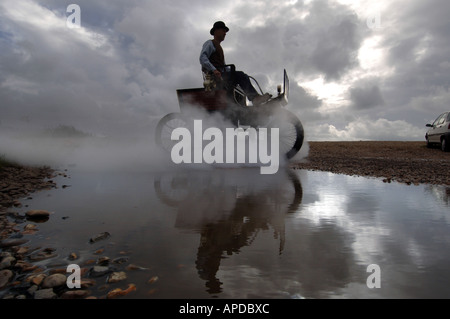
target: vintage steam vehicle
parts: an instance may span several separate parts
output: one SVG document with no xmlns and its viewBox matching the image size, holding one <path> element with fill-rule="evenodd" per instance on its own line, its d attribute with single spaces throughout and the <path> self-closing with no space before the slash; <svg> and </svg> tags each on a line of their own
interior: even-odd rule
<svg viewBox="0 0 450 319">
<path fill-rule="evenodd" d="M 251 105 L 242 89 L 238 86 L 233 86 L 223 81 L 216 81 L 212 75 L 203 74 L 204 87 L 200 88 L 182 89 L 177 90 L 180 112 L 167 114 L 158 122 L 155 135 L 156 143 L 169 152 L 175 143 L 171 138 L 174 129 L 180 127 L 191 128 L 193 120 L 191 108 L 201 108 L 205 117 L 218 113 L 233 126 L 246 128 L 251 127 L 257 130 L 264 128 L 279 128 L 279 153 L 287 159 L 293 158 L 301 148 L 304 140 L 304 131 L 301 121 L 291 112 L 282 107 L 288 105 L 289 87 L 289 79 L 285 69 L 283 84 L 277 86 L 277 96 L 272 97 L 266 102 L 257 106 Z M 234 65 L 227 65 L 232 75 L 235 70 Z M 258 89 L 263 93 L 258 83 L 254 78 L 250 77 L 256 84 Z"/>
</svg>

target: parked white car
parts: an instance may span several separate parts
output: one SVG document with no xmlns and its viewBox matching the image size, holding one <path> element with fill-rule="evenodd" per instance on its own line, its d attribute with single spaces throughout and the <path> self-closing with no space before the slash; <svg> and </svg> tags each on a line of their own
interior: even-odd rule
<svg viewBox="0 0 450 319">
<path fill-rule="evenodd" d="M 435 144 L 440 144 L 442 150 L 447 152 L 450 151 L 450 112 L 445 112 L 438 116 L 435 121 L 431 124 L 426 124 L 427 127 L 430 127 L 426 133 L 425 138 L 427 142 L 427 146 L 430 147 Z"/>
</svg>

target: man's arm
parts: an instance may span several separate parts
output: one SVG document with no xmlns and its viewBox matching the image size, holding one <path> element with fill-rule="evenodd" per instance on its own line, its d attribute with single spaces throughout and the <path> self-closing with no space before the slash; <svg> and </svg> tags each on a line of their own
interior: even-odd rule
<svg viewBox="0 0 450 319">
<path fill-rule="evenodd" d="M 208 71 L 214 72 L 217 69 L 210 63 L 209 58 L 211 55 L 215 50 L 214 43 L 210 40 L 209 40 L 204 43 L 201 51 L 199 60 L 202 67 L 203 68 Z"/>
</svg>

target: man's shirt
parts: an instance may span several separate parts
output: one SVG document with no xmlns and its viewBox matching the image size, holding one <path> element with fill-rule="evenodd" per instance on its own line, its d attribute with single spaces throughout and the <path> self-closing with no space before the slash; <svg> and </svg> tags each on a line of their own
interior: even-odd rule
<svg viewBox="0 0 450 319">
<path fill-rule="evenodd" d="M 213 40 L 209 40 L 204 43 L 201 51 L 199 60 L 202 67 L 202 70 L 208 72 L 212 72 L 217 69 L 221 70 L 218 64 L 222 65 L 224 64 L 223 51 L 218 43 L 217 44 L 220 52 L 218 52 L 214 43 Z M 211 59 L 216 62 L 216 66 L 212 63 Z M 212 56 L 214 53 L 214 59 Z"/>
</svg>

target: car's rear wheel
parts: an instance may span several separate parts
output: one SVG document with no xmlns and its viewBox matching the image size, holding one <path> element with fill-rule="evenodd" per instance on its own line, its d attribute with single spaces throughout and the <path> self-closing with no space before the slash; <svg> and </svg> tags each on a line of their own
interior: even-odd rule
<svg viewBox="0 0 450 319">
<path fill-rule="evenodd" d="M 442 151 L 447 152 L 449 152 L 450 150 L 450 144 L 448 140 L 448 137 L 444 136 L 445 137 L 442 137 L 441 143 L 441 147 Z"/>
</svg>

